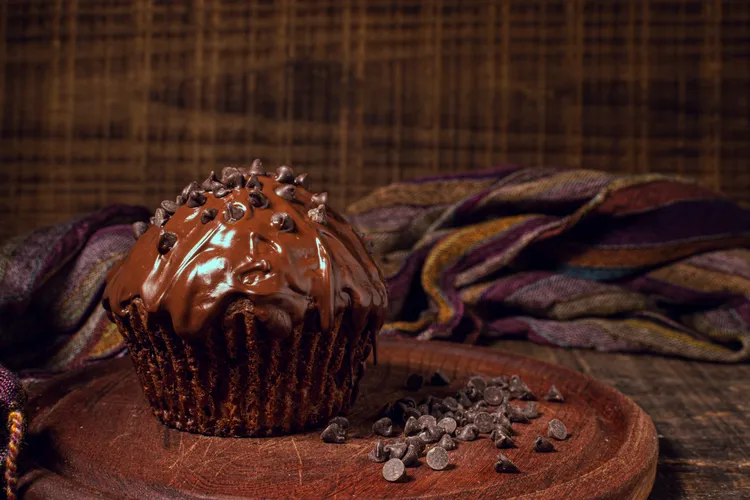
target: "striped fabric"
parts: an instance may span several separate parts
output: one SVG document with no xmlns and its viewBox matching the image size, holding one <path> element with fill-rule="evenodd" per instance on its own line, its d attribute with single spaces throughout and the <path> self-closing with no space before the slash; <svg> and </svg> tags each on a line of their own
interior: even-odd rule
<svg viewBox="0 0 750 500">
<path fill-rule="evenodd" d="M 750 212 L 718 194 L 689 181 L 659 175 L 619 176 L 598 171 L 508 167 L 485 172 L 430 178 L 386 186 L 349 207 L 350 218 L 369 236 L 388 278 L 391 309 L 383 334 L 475 342 L 482 337 L 523 336 L 535 342 L 612 351 L 641 351 L 714 361 L 735 362 L 748 359 L 750 308 Z"/>
</svg>

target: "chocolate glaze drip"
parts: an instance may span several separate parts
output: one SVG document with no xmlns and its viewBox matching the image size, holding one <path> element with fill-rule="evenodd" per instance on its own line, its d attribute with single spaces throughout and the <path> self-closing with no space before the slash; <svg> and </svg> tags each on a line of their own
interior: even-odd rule
<svg viewBox="0 0 750 500">
<path fill-rule="evenodd" d="M 175 332 L 188 340 L 199 340 L 207 330 L 208 323 L 221 316 L 231 299 L 244 296 L 252 300 L 255 316 L 273 336 L 285 337 L 296 326 L 304 323 L 307 311 L 317 309 L 321 332 L 329 332 L 337 314 L 351 309 L 351 328 L 358 333 L 372 320 L 377 328 L 385 317 L 387 302 L 386 289 L 380 272 L 352 227 L 337 213 L 312 201 L 313 195 L 299 185 L 289 200 L 290 189 L 282 189 L 292 173 L 284 169 L 272 176 L 260 176 L 262 181 L 245 188 L 239 171 L 226 169 L 221 176 L 235 188 L 212 187 L 220 192 L 219 198 L 196 183 L 191 183 L 178 198 L 193 202 L 178 206 L 162 227 L 137 228 L 140 237 L 128 256 L 111 270 L 108 276 L 103 302 L 106 309 L 122 317 L 126 317 L 125 305 L 138 296 L 150 313 L 167 312 L 171 318 Z M 288 214 L 293 224 L 292 232 L 272 222 L 274 214 Z M 308 211 L 325 209 L 325 225 L 310 219 Z M 215 216 L 226 212 L 228 205 L 232 207 L 229 219 Z M 262 197 L 249 196 L 251 191 L 262 191 Z M 260 164 L 251 169 L 257 175 Z M 214 174 L 206 180 L 215 183 Z"/>
</svg>

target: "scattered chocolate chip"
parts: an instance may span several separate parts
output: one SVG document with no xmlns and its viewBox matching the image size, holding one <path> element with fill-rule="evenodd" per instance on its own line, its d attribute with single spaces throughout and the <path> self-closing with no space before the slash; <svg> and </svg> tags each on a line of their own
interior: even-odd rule
<svg viewBox="0 0 750 500">
<path fill-rule="evenodd" d="M 493 417 L 489 413 L 482 411 L 475 413 L 474 420 L 474 424 L 481 434 L 488 434 L 494 429 L 495 425 Z"/>
<path fill-rule="evenodd" d="M 307 173 L 303 173 L 299 175 L 294 179 L 294 184 L 303 188 L 307 190 L 309 190 L 310 184 L 309 178 Z"/>
<path fill-rule="evenodd" d="M 457 427 L 457 423 L 455 419 L 450 417 L 445 417 L 439 421 L 437 425 L 447 434 L 452 435 L 455 433 Z"/>
<path fill-rule="evenodd" d="M 207 200 L 205 192 L 198 190 L 194 190 L 189 193 L 187 201 L 187 206 L 191 208 L 196 208 L 203 205 Z"/>
<path fill-rule="evenodd" d="M 322 193 L 318 193 L 314 194 L 311 198 L 311 201 L 313 205 L 318 206 L 322 204 L 327 206 L 328 205 L 327 200 L 328 196 L 327 192 L 320 192 Z"/>
<path fill-rule="evenodd" d="M 204 210 L 201 214 L 200 219 L 203 224 L 205 224 L 209 222 L 215 218 L 218 213 L 218 210 L 214 208 L 209 208 Z"/>
<path fill-rule="evenodd" d="M 375 422 L 372 427 L 372 430 L 375 434 L 386 437 L 390 437 L 393 433 L 393 425 L 391 419 L 387 417 L 383 417 Z"/>
<path fill-rule="evenodd" d="M 276 188 L 274 191 L 278 196 L 286 200 L 290 201 L 295 199 L 296 190 L 293 185 L 284 185 Z"/>
<path fill-rule="evenodd" d="M 456 431 L 456 439 L 463 441 L 472 441 L 476 439 L 479 433 L 478 429 L 474 424 L 469 424 L 461 428 Z"/>
<path fill-rule="evenodd" d="M 450 384 L 450 380 L 441 370 L 437 370 L 430 379 L 430 385 L 437 386 L 446 386 Z"/>
<path fill-rule="evenodd" d="M 256 208 L 265 208 L 269 206 L 269 201 L 267 197 L 259 190 L 253 188 L 248 194 L 249 201 L 252 206 Z"/>
<path fill-rule="evenodd" d="M 421 427 L 417 419 L 413 417 L 409 417 L 404 426 L 404 434 L 407 436 L 412 436 L 417 434 L 421 431 Z"/>
<path fill-rule="evenodd" d="M 389 455 L 385 448 L 385 447 L 382 441 L 378 440 L 375 445 L 374 449 L 368 455 L 369 459 L 375 462 L 381 463 L 386 461 L 389 459 Z"/>
<path fill-rule="evenodd" d="M 418 456 L 422 455 L 425 449 L 426 445 L 423 440 L 422 440 L 417 436 L 410 437 L 406 437 L 405 441 L 409 447 L 415 447 Z M 407 452 L 408 455 L 408 449 Z"/>
<path fill-rule="evenodd" d="M 477 411 L 481 411 L 487 409 L 488 405 L 486 401 L 482 399 L 478 401 L 471 406 L 471 410 Z"/>
<path fill-rule="evenodd" d="M 406 383 L 406 388 L 411 391 L 418 391 L 422 387 L 423 383 L 423 376 L 417 373 L 413 373 L 408 376 Z"/>
<path fill-rule="evenodd" d="M 232 189 L 238 187 L 242 187 L 244 180 L 241 172 L 235 167 L 225 167 L 222 171 L 221 181 L 227 188 Z"/>
<path fill-rule="evenodd" d="M 458 410 L 459 409 L 459 405 L 458 401 L 454 398 L 449 396 L 443 399 L 441 404 L 448 410 L 454 412 Z"/>
<path fill-rule="evenodd" d="M 525 423 L 529 423 L 529 419 L 524 412 L 519 406 L 515 405 L 510 407 L 508 414 L 508 418 L 509 418 L 511 422 Z"/>
<path fill-rule="evenodd" d="M 161 254 L 165 254 L 170 251 L 172 247 L 176 244 L 177 238 L 177 234 L 167 231 L 163 231 L 159 237 L 158 246 L 158 250 Z"/>
<path fill-rule="evenodd" d="M 470 378 L 467 384 L 467 388 L 472 387 L 478 391 L 480 395 L 482 395 L 487 386 L 486 380 L 482 377 L 478 376 L 475 376 Z"/>
<path fill-rule="evenodd" d="M 561 441 L 566 439 L 568 435 L 567 429 L 564 423 L 558 419 L 553 419 L 549 421 L 548 426 L 547 435 L 550 437 Z"/>
<path fill-rule="evenodd" d="M 429 467 L 434 470 L 444 470 L 448 466 L 449 462 L 449 456 L 446 450 L 440 446 L 436 446 L 427 452 L 426 457 L 426 461 Z"/>
<path fill-rule="evenodd" d="M 500 405 L 504 399 L 504 392 L 500 387 L 496 386 L 490 386 L 485 389 L 484 394 L 484 399 L 489 405 L 496 406 Z"/>
<path fill-rule="evenodd" d="M 529 419 L 535 419 L 539 417 L 539 414 L 536 402 L 532 401 L 527 403 L 523 410 L 524 415 Z"/>
<path fill-rule="evenodd" d="M 388 453 L 389 458 L 395 458 L 402 459 L 405 454 L 407 450 L 408 446 L 405 442 L 399 442 L 395 443 L 392 443 L 385 446 L 385 449 Z"/>
<path fill-rule="evenodd" d="M 538 436 L 535 440 L 533 446 L 534 451 L 541 453 L 546 453 L 551 452 L 555 450 L 554 445 L 548 440 L 542 436 Z"/>
<path fill-rule="evenodd" d="M 418 418 L 418 423 L 421 429 L 423 430 L 427 428 L 427 426 L 432 426 L 437 425 L 437 422 L 435 418 L 431 415 L 427 414 L 424 414 Z"/>
<path fill-rule="evenodd" d="M 245 208 L 241 205 L 232 203 L 228 203 L 225 207 L 224 214 L 224 219 L 228 222 L 235 222 L 241 219 L 245 214 Z"/>
<path fill-rule="evenodd" d="M 262 163 L 260 159 L 255 159 L 252 163 L 249 172 L 252 176 L 252 174 L 259 175 L 264 175 L 265 173 Z"/>
<path fill-rule="evenodd" d="M 152 215 L 149 219 L 149 224 L 153 226 L 155 222 L 154 218 Z"/>
<path fill-rule="evenodd" d="M 429 425 L 424 428 L 424 430 L 418 434 L 419 439 L 425 443 L 430 444 L 438 442 L 444 433 L 444 431 L 436 425 Z"/>
<path fill-rule="evenodd" d="M 339 444 L 344 443 L 346 438 L 346 431 L 337 424 L 334 423 L 327 426 L 321 434 L 321 440 L 326 443 L 330 443 Z"/>
<path fill-rule="evenodd" d="M 402 458 L 402 462 L 406 467 L 410 467 L 414 466 L 418 463 L 421 452 L 419 447 L 414 444 L 409 444 L 406 452 Z M 421 446 L 424 446 L 423 442 Z"/>
<path fill-rule="evenodd" d="M 161 207 L 170 215 L 172 215 L 179 209 L 180 205 L 170 200 L 165 200 L 161 202 Z"/>
<path fill-rule="evenodd" d="M 277 212 L 272 215 L 270 220 L 271 226 L 277 229 L 281 232 L 289 232 L 293 231 L 295 226 L 292 218 L 286 213 L 281 212 Z"/>
<path fill-rule="evenodd" d="M 292 168 L 286 165 L 282 165 L 277 168 L 275 176 L 276 181 L 281 183 L 288 184 L 293 183 L 295 178 Z"/>
<path fill-rule="evenodd" d="M 208 192 L 213 190 L 213 186 L 218 180 L 214 171 L 211 171 L 211 173 L 204 181 L 201 186 L 204 190 Z"/>
<path fill-rule="evenodd" d="M 461 405 L 466 408 L 470 407 L 472 404 L 472 402 L 464 391 L 459 391 L 456 396 L 457 402 Z"/>
<path fill-rule="evenodd" d="M 420 411 L 417 408 L 407 407 L 403 409 L 403 419 L 408 420 L 409 418 L 413 418 L 417 419 L 422 416 Z"/>
<path fill-rule="evenodd" d="M 246 184 L 246 188 L 251 189 L 262 189 L 263 185 L 261 181 L 258 178 L 257 174 L 251 174 L 248 179 Z"/>
<path fill-rule="evenodd" d="M 493 416 L 496 426 L 502 427 L 502 428 L 507 430 L 512 429 L 512 424 L 509 419 L 505 414 L 497 414 L 496 412 Z"/>
<path fill-rule="evenodd" d="M 231 193 L 231 190 L 227 188 L 222 184 L 215 184 L 214 186 L 213 193 L 215 197 L 220 199 L 225 197 L 226 196 Z"/>
<path fill-rule="evenodd" d="M 200 185 L 195 181 L 193 181 L 185 187 L 182 191 L 180 196 L 185 200 L 189 200 L 189 196 L 191 192 L 196 191 L 201 191 L 202 189 Z"/>
<path fill-rule="evenodd" d="M 333 418 L 329 421 L 328 425 L 335 424 L 339 425 L 341 428 L 345 430 L 349 428 L 350 426 L 349 420 L 342 416 L 337 416 Z"/>
<path fill-rule="evenodd" d="M 515 443 L 511 437 L 504 433 L 498 432 L 497 436 L 493 440 L 496 447 L 500 449 L 508 448 L 512 448 L 516 447 Z"/>
<path fill-rule="evenodd" d="M 181 206 L 185 204 L 187 200 L 187 197 L 183 197 L 183 195 L 181 194 L 176 196 L 175 201 L 177 204 Z"/>
<path fill-rule="evenodd" d="M 440 441 L 439 441 L 438 445 L 445 449 L 449 451 L 457 449 L 457 444 L 452 437 L 448 434 L 444 434 Z"/>
<path fill-rule="evenodd" d="M 515 473 L 520 472 L 514 463 L 503 454 L 502 453 L 498 455 L 496 463 L 494 464 L 494 468 L 497 473 Z"/>
<path fill-rule="evenodd" d="M 488 381 L 488 386 L 494 386 L 502 388 L 507 388 L 509 384 L 509 377 L 505 375 L 500 376 L 491 378 Z"/>
<path fill-rule="evenodd" d="M 383 467 L 382 474 L 385 479 L 390 482 L 396 482 L 400 480 L 404 477 L 405 473 L 405 465 L 400 459 L 394 458 L 387 461 Z"/>
<path fill-rule="evenodd" d="M 133 223 L 132 230 L 133 237 L 137 240 L 147 231 L 149 227 L 148 223 L 141 221 Z"/>
<path fill-rule="evenodd" d="M 537 398 L 531 390 L 522 380 L 518 375 L 512 375 L 509 383 L 509 387 L 510 393 L 512 398 L 516 398 L 522 400 L 536 400 Z"/>
<path fill-rule="evenodd" d="M 308 212 L 308 217 L 313 221 L 319 224 L 325 225 L 327 222 L 327 217 L 325 209 L 325 205 L 320 204 L 318 208 L 310 209 Z"/>
<path fill-rule="evenodd" d="M 419 411 L 421 415 L 429 415 L 430 413 L 430 409 L 428 405 L 426 404 L 422 404 L 417 406 L 417 410 Z"/>
<path fill-rule="evenodd" d="M 154 224 L 158 227 L 164 226 L 170 217 L 168 213 L 161 207 L 156 209 L 154 216 Z"/>
<path fill-rule="evenodd" d="M 557 402 L 562 403 L 564 402 L 564 398 L 557 388 L 553 384 L 545 397 L 545 399 L 550 402 Z"/>
</svg>

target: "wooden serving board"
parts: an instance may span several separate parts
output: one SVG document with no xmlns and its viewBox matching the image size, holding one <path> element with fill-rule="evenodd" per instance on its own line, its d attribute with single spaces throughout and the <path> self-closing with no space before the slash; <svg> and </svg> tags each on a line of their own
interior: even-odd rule
<svg viewBox="0 0 750 500">
<path fill-rule="evenodd" d="M 444 343 L 383 340 L 379 348 L 379 366 L 368 367 L 357 402 L 349 417 L 354 427 L 346 444 L 322 444 L 318 432 L 276 438 L 246 439 L 208 437 L 167 429 L 152 416 L 128 358 L 108 361 L 54 380 L 36 390 L 30 401 L 31 416 L 21 487 L 24 498 L 181 498 L 214 497 L 311 498 L 338 497 L 384 498 L 413 497 L 574 499 L 593 498 L 647 498 L 654 482 L 658 451 L 657 436 L 651 420 L 635 403 L 610 387 L 568 369 L 500 351 Z M 527 425 L 516 424 L 518 449 L 502 450 L 522 471 L 517 474 L 497 474 L 492 467 L 499 451 L 487 437 L 463 444 L 449 454 L 454 465 L 442 472 L 431 471 L 422 458 L 419 467 L 407 469 L 408 477 L 404 483 L 387 483 L 381 476 L 382 465 L 366 458 L 375 440 L 369 429 L 379 410 L 387 401 L 403 396 L 450 395 L 469 374 L 491 375 L 519 374 L 538 395 L 554 383 L 567 398 L 564 404 L 540 402 L 542 417 Z M 540 454 L 530 450 L 534 437 L 545 434 L 548 420 L 559 417 L 572 434 L 565 442 L 556 442 L 556 453 Z M 456 381 L 446 388 L 425 387 L 415 394 L 404 389 L 404 381 L 410 372 L 430 373 L 439 368 Z"/>
</svg>

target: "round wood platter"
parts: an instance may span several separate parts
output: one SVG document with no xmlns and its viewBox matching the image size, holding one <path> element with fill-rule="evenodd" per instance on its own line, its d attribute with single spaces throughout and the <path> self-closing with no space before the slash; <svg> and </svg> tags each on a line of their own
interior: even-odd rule
<svg viewBox="0 0 750 500">
<path fill-rule="evenodd" d="M 54 379 L 36 390 L 29 403 L 31 416 L 20 487 L 24 498 L 328 498 L 392 498 L 396 497 L 573 499 L 594 498 L 647 498 L 654 482 L 658 450 L 657 436 L 652 421 L 634 402 L 608 386 L 568 369 L 501 351 L 445 343 L 383 340 L 379 348 L 379 365 L 370 366 L 362 382 L 359 399 L 348 417 L 353 424 L 346 444 L 323 444 L 318 432 L 273 438 L 219 438 L 196 435 L 165 428 L 152 414 L 128 357 L 112 360 Z M 565 404 L 540 402 L 541 417 L 528 424 L 516 424 L 518 448 L 502 450 L 521 470 L 516 474 L 497 474 L 492 467 L 499 452 L 486 435 L 449 453 L 452 464 L 446 471 L 432 471 L 423 460 L 416 468 L 408 468 L 405 482 L 388 484 L 381 476 L 382 465 L 366 458 L 375 441 L 369 428 L 385 402 L 404 396 L 451 395 L 470 374 L 493 376 L 519 374 L 535 393 L 543 395 L 553 382 L 567 398 Z M 549 419 L 561 418 L 571 434 L 567 441 L 554 442 L 557 452 L 544 454 L 531 451 L 534 437 L 545 434 Z M 425 387 L 416 393 L 405 390 L 404 381 L 411 372 L 430 374 L 438 368 L 455 381 L 449 387 Z"/>
</svg>

